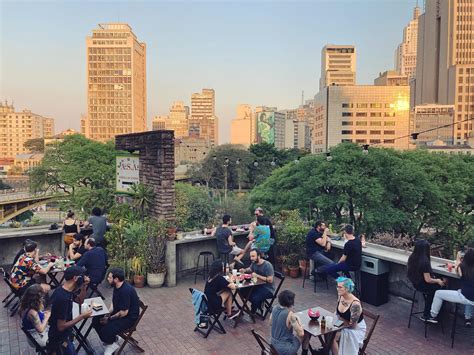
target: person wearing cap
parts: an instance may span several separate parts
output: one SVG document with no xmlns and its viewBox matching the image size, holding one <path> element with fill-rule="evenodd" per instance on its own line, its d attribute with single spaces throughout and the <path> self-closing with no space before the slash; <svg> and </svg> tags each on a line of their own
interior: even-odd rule
<svg viewBox="0 0 474 355">
<path fill-rule="evenodd" d="M 39 250 L 36 242 L 32 241 L 24 246 L 24 254 L 21 255 L 13 266 L 10 275 L 10 282 L 14 288 L 23 292 L 31 285 L 37 283 L 33 277 L 35 274 L 46 275 L 55 264 L 50 262 L 44 269 L 39 263 Z M 47 294 L 51 289 L 50 285 L 45 283 L 41 283 L 44 293 Z"/>
<path fill-rule="evenodd" d="M 86 273 L 90 278 L 92 284 L 97 285 L 101 283 L 105 275 L 108 260 L 107 255 L 105 251 L 102 247 L 96 246 L 95 239 L 93 238 L 88 238 L 85 242 L 85 248 L 87 251 L 80 259 L 77 263 L 77 265 L 86 269 Z"/>
<path fill-rule="evenodd" d="M 85 239 L 83 235 L 79 233 L 75 233 L 73 237 L 73 241 L 69 246 L 68 251 L 68 255 L 67 255 L 69 259 L 78 262 L 82 256 L 86 253 L 85 244 Z"/>
<path fill-rule="evenodd" d="M 65 281 L 61 287 L 55 289 L 51 298 L 51 314 L 49 322 L 50 327 L 48 333 L 48 342 L 47 347 L 48 353 L 71 355 L 76 354 L 73 342 L 70 340 L 72 333 L 72 329 L 74 325 L 83 320 L 91 317 L 92 313 L 91 309 L 85 312 L 81 312 L 77 317 L 73 318 L 72 313 L 73 302 L 77 302 L 78 304 L 82 304 L 86 295 L 87 286 L 90 281 L 88 277 L 84 276 L 84 271 L 81 267 L 73 266 L 65 270 L 64 277 Z"/>
</svg>

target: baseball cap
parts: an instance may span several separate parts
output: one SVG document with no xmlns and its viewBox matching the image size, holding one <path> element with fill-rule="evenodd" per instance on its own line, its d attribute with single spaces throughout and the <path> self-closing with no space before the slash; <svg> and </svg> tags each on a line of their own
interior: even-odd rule
<svg viewBox="0 0 474 355">
<path fill-rule="evenodd" d="M 76 266 L 72 266 L 70 267 L 64 271 L 64 276 L 65 280 L 71 280 L 73 277 L 78 276 L 84 275 L 84 270 L 82 267 Z"/>
</svg>

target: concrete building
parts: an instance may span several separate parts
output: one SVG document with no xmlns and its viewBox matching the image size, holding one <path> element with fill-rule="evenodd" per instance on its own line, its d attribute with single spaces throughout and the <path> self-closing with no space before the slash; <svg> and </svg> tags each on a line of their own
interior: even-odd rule
<svg viewBox="0 0 474 355">
<path fill-rule="evenodd" d="M 155 116 L 152 121 L 152 130 L 170 130 L 174 131 L 174 138 L 181 138 L 188 137 L 189 131 L 188 123 L 189 113 L 189 107 L 184 105 L 183 101 L 175 101 L 169 111 L 169 115 L 165 116 Z"/>
<path fill-rule="evenodd" d="M 453 145 L 447 144 L 441 140 L 436 140 L 429 142 L 425 145 L 420 148 L 425 149 L 429 152 L 434 153 L 457 154 L 474 155 L 474 137 L 472 133 L 468 136 L 467 143 L 462 144 L 458 145 Z"/>
<path fill-rule="evenodd" d="M 254 143 L 255 143 L 255 139 L 252 135 L 252 126 L 254 123 L 254 117 L 251 106 L 247 104 L 241 104 L 237 106 L 237 113 L 236 118 L 231 121 L 231 144 L 239 144 L 243 145 L 247 147 Z"/>
<path fill-rule="evenodd" d="M 338 85 L 340 86 L 355 85 L 356 83 L 356 50 L 354 46 L 350 45 L 326 45 L 322 50 L 322 52 L 320 86 L 319 87 L 321 92 L 326 86 Z"/>
<path fill-rule="evenodd" d="M 215 91 L 212 89 L 202 89 L 202 93 L 193 93 L 191 97 L 191 116 L 189 120 L 189 136 L 203 138 L 209 141 L 213 145 L 218 145 L 218 120 L 215 114 Z"/>
<path fill-rule="evenodd" d="M 454 144 L 465 144 L 472 129 L 472 121 L 466 122 L 462 121 L 474 118 L 474 8 L 472 0 L 433 0 L 425 2 L 425 13 L 419 16 L 418 31 L 417 62 L 415 89 L 415 105 L 430 104 L 454 105 L 455 111 L 455 121 L 460 123 L 456 124 L 454 130 Z"/>
<path fill-rule="evenodd" d="M 153 117 L 152 122 L 152 130 L 167 130 L 166 125 L 168 118 L 168 116 L 164 116 L 160 115 L 161 116 L 157 116 Z"/>
<path fill-rule="evenodd" d="M 315 119 L 313 127 L 311 149 L 312 153 L 326 152 L 331 147 L 343 142 L 352 142 L 362 144 L 373 144 L 398 149 L 409 149 L 408 137 L 409 131 L 409 86 L 329 86 L 315 95 Z"/>
<path fill-rule="evenodd" d="M 26 172 L 31 168 L 39 166 L 43 160 L 44 154 L 40 153 L 26 153 L 22 154 L 17 154 L 14 160 L 14 166 L 20 168 L 22 173 Z"/>
<path fill-rule="evenodd" d="M 304 121 L 300 121 L 296 119 L 288 119 L 288 117 L 285 121 L 285 149 L 293 149 L 310 150 L 311 146 L 310 131 L 310 127 L 308 122 Z"/>
<path fill-rule="evenodd" d="M 278 111 L 276 107 L 258 106 L 260 107 L 256 107 L 256 129 L 257 143 L 266 143 L 273 144 L 277 149 L 285 149 L 285 129 L 286 114 Z"/>
<path fill-rule="evenodd" d="M 20 112 L 16 112 L 14 106 L 6 102 L 0 104 L 0 158 L 13 158 L 18 154 L 26 153 L 27 151 L 24 146 L 25 142 L 30 139 L 41 138 L 48 138 L 54 136 L 54 119 L 41 116 L 26 109 Z"/>
<path fill-rule="evenodd" d="M 400 75 L 407 76 L 409 80 L 414 79 L 416 72 L 417 49 L 418 27 L 418 18 L 420 15 L 420 9 L 417 5 L 413 11 L 413 18 L 403 30 L 403 39 L 395 51 L 395 69 Z"/>
<path fill-rule="evenodd" d="M 399 74 L 397 71 L 385 71 L 384 73 L 380 73 L 378 78 L 374 79 L 374 85 L 379 86 L 405 86 L 409 85 L 408 78 L 406 75 Z"/>
<path fill-rule="evenodd" d="M 421 133 L 417 136 L 416 142 L 417 146 L 421 145 L 425 145 L 429 142 L 437 140 L 440 140 L 447 144 L 453 145 L 453 138 L 454 126 L 452 125 L 454 121 L 454 105 L 448 105 L 426 104 L 422 105 L 416 106 L 411 113 L 410 126 L 410 133 L 415 133 L 430 130 L 429 132 Z"/>
<path fill-rule="evenodd" d="M 107 141 L 119 134 L 133 133 L 146 131 L 147 124 L 146 65 L 146 44 L 139 41 L 129 25 L 124 23 L 110 23 L 106 24 L 99 24 L 97 29 L 92 30 L 92 36 L 86 37 L 87 63 L 87 116 L 81 120 L 81 132 L 88 138 L 100 141 Z"/>
</svg>

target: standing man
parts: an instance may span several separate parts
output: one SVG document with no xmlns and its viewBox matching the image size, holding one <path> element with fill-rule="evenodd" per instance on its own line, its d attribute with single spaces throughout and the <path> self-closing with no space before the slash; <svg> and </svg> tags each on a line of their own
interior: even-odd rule
<svg viewBox="0 0 474 355">
<path fill-rule="evenodd" d="M 84 300 L 89 279 L 84 276 L 83 268 L 73 266 L 65 270 L 64 276 L 65 281 L 63 285 L 55 290 L 51 298 L 52 303 L 51 314 L 49 321 L 48 342 L 47 346 L 48 354 L 53 354 L 76 355 L 74 344 L 70 339 L 72 334 L 72 327 L 79 322 L 92 316 L 92 310 L 81 313 L 73 319 L 72 314 L 73 300 L 81 305 Z M 74 295 L 79 292 L 77 296 Z"/>
<path fill-rule="evenodd" d="M 324 272 L 335 278 L 339 277 L 338 272 L 342 272 L 355 271 L 359 270 L 361 266 L 362 254 L 362 245 L 360 239 L 354 236 L 354 230 L 352 225 L 345 225 L 344 231 L 346 242 L 344 246 L 343 253 L 338 263 L 333 263 L 329 265 L 324 266 L 320 268 Z"/>
<path fill-rule="evenodd" d="M 328 265 L 333 263 L 330 256 L 329 252 L 331 247 L 330 239 L 327 233 L 327 229 L 325 223 L 322 221 L 317 221 L 312 229 L 308 233 L 306 237 L 306 254 L 308 258 L 314 260 L 314 269 L 317 269 L 322 266 Z"/>
<path fill-rule="evenodd" d="M 98 207 L 94 207 L 92 210 L 92 214 L 89 218 L 84 224 L 84 226 L 92 225 L 93 234 L 92 235 L 96 242 L 96 245 L 105 248 L 106 246 L 105 234 L 107 230 L 107 222 L 106 217 L 102 216 L 102 210 Z"/>
<path fill-rule="evenodd" d="M 257 249 L 252 249 L 250 252 L 250 259 L 252 263 L 248 269 L 240 269 L 240 273 L 247 272 L 251 272 L 253 277 L 265 282 L 265 284 L 254 287 L 249 299 L 251 303 L 251 312 L 255 314 L 258 309 L 260 309 L 265 299 L 271 298 L 273 295 L 275 290 L 274 285 L 274 270 L 271 263 L 263 259 L 263 254 Z"/>
<path fill-rule="evenodd" d="M 93 326 L 105 346 L 104 355 L 112 355 L 119 347 L 117 335 L 130 328 L 134 325 L 139 316 L 139 298 L 134 287 L 125 282 L 125 275 L 123 269 L 117 268 L 113 268 L 108 272 L 107 280 L 113 289 L 112 305 L 109 310 L 111 314 L 99 319 L 93 319 Z"/>
<path fill-rule="evenodd" d="M 106 271 L 108 259 L 105 250 L 101 247 L 96 246 L 95 238 L 88 238 L 85 242 L 85 248 L 87 252 L 81 257 L 77 264 L 77 265 L 86 269 L 86 272 L 90 279 L 92 285 L 97 285 L 101 283 L 104 277 Z"/>
</svg>

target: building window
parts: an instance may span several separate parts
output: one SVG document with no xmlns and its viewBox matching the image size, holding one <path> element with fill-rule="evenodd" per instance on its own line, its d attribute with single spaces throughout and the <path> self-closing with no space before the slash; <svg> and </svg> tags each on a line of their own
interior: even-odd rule
<svg viewBox="0 0 474 355">
<path fill-rule="evenodd" d="M 378 121 L 372 121 L 374 122 L 370 122 L 370 126 L 381 126 L 382 124 L 382 122 Z"/>
<path fill-rule="evenodd" d="M 371 130 L 370 133 L 372 135 L 380 135 L 381 133 L 381 131 L 379 130 Z"/>
<path fill-rule="evenodd" d="M 343 139 L 342 138 L 341 143 L 346 143 L 347 142 L 351 143 L 353 141 L 350 139 Z"/>
<path fill-rule="evenodd" d="M 342 126 L 352 126 L 353 123 L 350 121 L 342 121 Z"/>
<path fill-rule="evenodd" d="M 346 103 L 342 103 L 342 108 L 353 108 L 353 104 Z"/>
<path fill-rule="evenodd" d="M 363 135 L 367 134 L 367 131 L 365 130 L 356 130 L 356 134 L 359 135 Z"/>
<path fill-rule="evenodd" d="M 396 122 L 394 121 L 385 121 L 384 124 L 384 126 L 395 126 L 396 124 Z"/>
<path fill-rule="evenodd" d="M 389 144 L 394 144 L 395 142 L 395 140 L 393 139 L 386 139 L 385 138 L 384 143 Z"/>
<path fill-rule="evenodd" d="M 367 122 L 365 121 L 357 121 L 356 124 L 356 126 L 367 126 Z"/>
<path fill-rule="evenodd" d="M 379 139 L 372 139 L 371 138 L 370 143 L 375 144 L 381 143 L 381 140 Z"/>
<path fill-rule="evenodd" d="M 352 134 L 353 131 L 351 130 L 343 130 L 342 129 L 341 134 L 345 135 L 348 134 Z"/>
<path fill-rule="evenodd" d="M 352 117 L 353 115 L 353 113 L 351 112 L 342 112 L 342 117 Z"/>
<path fill-rule="evenodd" d="M 356 139 L 356 143 L 367 143 L 367 140 L 365 139 Z"/>
<path fill-rule="evenodd" d="M 358 105 L 357 103 L 357 108 L 367 108 L 368 106 L 368 104 L 364 104 L 360 103 Z"/>
<path fill-rule="evenodd" d="M 381 115 L 381 112 L 371 112 L 370 115 L 372 117 L 381 117 L 382 113 Z"/>
<path fill-rule="evenodd" d="M 356 117 L 367 117 L 367 113 L 365 112 L 357 112 L 356 115 Z"/>
</svg>

